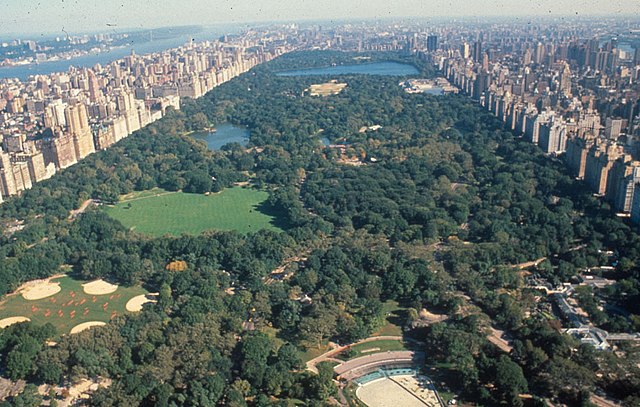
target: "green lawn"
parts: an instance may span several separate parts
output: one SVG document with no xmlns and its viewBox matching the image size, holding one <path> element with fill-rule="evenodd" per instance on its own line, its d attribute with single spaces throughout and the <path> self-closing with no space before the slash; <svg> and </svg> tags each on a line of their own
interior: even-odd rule
<svg viewBox="0 0 640 407">
<path fill-rule="evenodd" d="M 380 353 L 390 351 L 403 351 L 409 349 L 406 344 L 401 341 L 395 340 L 381 340 L 377 341 L 373 341 L 352 346 L 350 350 L 348 359 L 353 359 L 361 356 L 365 356 L 371 354 Z"/>
<path fill-rule="evenodd" d="M 278 329 L 271 327 L 263 327 L 259 330 L 269 337 L 273 342 L 276 348 L 277 349 L 278 349 L 283 345 L 285 344 L 285 341 L 278 337 Z"/>
<path fill-rule="evenodd" d="M 379 329 L 372 333 L 372 336 L 403 336 L 402 326 L 407 319 L 406 312 L 406 308 L 400 307 L 397 301 L 389 300 L 383 303 L 383 312 L 385 316 L 385 323 Z"/>
<path fill-rule="evenodd" d="M 366 405 L 357 398 L 356 391 L 358 387 L 354 382 L 349 382 L 343 390 L 343 395 L 344 395 L 349 407 L 366 407 Z"/>
<path fill-rule="evenodd" d="M 331 349 L 329 345 L 325 344 L 320 347 L 319 348 L 315 347 L 310 348 L 301 353 L 301 357 L 303 361 L 305 363 L 327 352 Z"/>
<path fill-rule="evenodd" d="M 189 234 L 198 234 L 207 230 L 237 230 L 242 234 L 263 229 L 282 230 L 278 225 L 278 219 L 266 203 L 268 192 L 242 187 L 235 187 L 207 196 L 200 194 L 191 194 L 179 192 L 169 192 L 157 189 L 129 194 L 123 197 L 119 203 L 114 206 L 105 207 L 106 213 L 118 220 L 125 226 L 139 232 L 153 236 Z"/>
<path fill-rule="evenodd" d="M 42 325 L 48 322 L 54 325 L 57 329 L 59 334 L 68 334 L 72 327 L 84 322 L 95 321 L 108 322 L 115 315 L 121 315 L 127 312 L 125 306 L 130 299 L 138 295 L 147 293 L 142 287 L 119 287 L 113 294 L 95 295 L 84 294 L 82 285 L 84 281 L 76 280 L 68 276 L 63 276 L 52 281 L 60 283 L 61 291 L 52 296 L 38 300 L 26 300 L 20 294 L 8 295 L 0 304 L 0 320 L 6 318 L 17 316 L 23 316 L 28 318 L 35 324 Z M 75 311 L 72 318 L 71 311 Z M 105 309 L 104 303 L 108 303 Z"/>
</svg>

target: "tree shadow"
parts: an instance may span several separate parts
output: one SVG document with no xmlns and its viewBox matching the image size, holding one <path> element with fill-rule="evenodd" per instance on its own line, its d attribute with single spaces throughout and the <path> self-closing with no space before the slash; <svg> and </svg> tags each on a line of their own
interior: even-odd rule
<svg viewBox="0 0 640 407">
<path fill-rule="evenodd" d="M 407 320 L 408 316 L 408 312 L 405 310 L 394 310 L 394 311 L 390 313 L 390 315 L 386 317 L 386 320 L 390 323 L 399 327 L 403 328 Z"/>
<path fill-rule="evenodd" d="M 268 200 L 266 200 L 254 206 L 255 210 L 256 210 L 265 215 L 270 217 L 270 225 L 285 231 L 292 227 L 287 215 L 287 211 L 283 208 L 277 208 L 270 204 Z"/>
</svg>

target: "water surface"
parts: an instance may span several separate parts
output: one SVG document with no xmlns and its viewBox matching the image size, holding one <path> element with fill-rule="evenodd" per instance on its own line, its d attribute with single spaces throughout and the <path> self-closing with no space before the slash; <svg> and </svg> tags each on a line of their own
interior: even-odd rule
<svg viewBox="0 0 640 407">
<path fill-rule="evenodd" d="M 18 78 L 25 81 L 29 76 L 38 74 L 45 75 L 56 72 L 67 72 L 71 66 L 80 67 L 92 67 L 97 64 L 106 65 L 116 60 L 131 54 L 132 51 L 139 55 L 143 55 L 163 51 L 181 46 L 193 39 L 196 43 L 215 39 L 225 32 L 234 32 L 238 29 L 227 24 L 222 26 L 208 27 L 198 32 L 190 33 L 182 33 L 171 38 L 149 41 L 143 41 L 129 44 L 128 46 L 119 47 L 105 52 L 96 52 L 67 60 L 49 61 L 36 64 L 23 65 L 6 67 L 0 67 L 0 78 Z"/>
<path fill-rule="evenodd" d="M 244 127 L 236 126 L 229 123 L 224 123 L 217 126 L 215 132 L 194 133 L 192 136 L 197 139 L 205 141 L 209 149 L 214 150 L 220 150 L 224 145 L 232 143 L 238 143 L 244 146 L 247 144 L 250 132 Z"/>
<path fill-rule="evenodd" d="M 340 65 L 325 67 L 284 71 L 276 73 L 279 76 L 306 76 L 329 75 L 362 74 L 390 76 L 395 76 L 416 75 L 420 72 L 412 65 L 394 62 L 377 62 L 373 63 L 346 65 Z"/>
</svg>

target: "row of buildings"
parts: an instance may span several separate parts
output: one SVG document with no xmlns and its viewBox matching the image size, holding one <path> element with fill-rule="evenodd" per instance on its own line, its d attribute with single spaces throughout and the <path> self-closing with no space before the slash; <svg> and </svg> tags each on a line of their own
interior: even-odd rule
<svg viewBox="0 0 640 407">
<path fill-rule="evenodd" d="M 169 108 L 180 109 L 180 98 L 198 98 L 210 90 L 259 64 L 270 60 L 291 49 L 282 33 L 248 31 L 240 35 L 197 44 L 190 43 L 178 48 L 143 56 L 132 54 L 103 66 L 97 65 L 90 68 L 70 68 L 68 72 L 32 76 L 24 82 L 17 79 L 0 79 L 0 203 L 5 197 L 18 195 L 36 183 L 51 177 L 57 171 L 68 167 L 98 150 L 105 149 L 139 129 L 161 118 Z"/>
<path fill-rule="evenodd" d="M 640 49 L 633 52 L 621 52 L 615 38 L 607 41 L 570 39 L 560 39 L 543 44 L 525 40 L 506 51 L 494 42 L 487 44 L 478 39 L 471 48 L 467 42 L 454 49 L 440 49 L 420 54 L 439 67 L 450 82 L 477 101 L 527 141 L 536 144 L 547 154 L 561 156 L 574 176 L 587 184 L 593 192 L 609 201 L 616 212 L 630 216 L 634 222 L 640 223 L 640 188 L 635 187 L 640 183 L 640 138 L 638 120 L 640 93 Z"/>
</svg>

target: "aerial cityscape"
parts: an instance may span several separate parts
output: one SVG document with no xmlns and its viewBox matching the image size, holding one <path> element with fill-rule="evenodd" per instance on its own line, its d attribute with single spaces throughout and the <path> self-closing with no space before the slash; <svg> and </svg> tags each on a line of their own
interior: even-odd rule
<svg viewBox="0 0 640 407">
<path fill-rule="evenodd" d="M 545 1 L 523 4 L 513 1 L 420 1 L 292 3 L 267 0 L 259 7 L 243 0 L 212 4 L 191 0 L 180 6 L 129 1 L 45 4 L 31 1 L 1 4 L 7 22 L 0 35 L 0 406 L 449 406 L 640 406 L 640 5 L 630 1 Z"/>
</svg>

